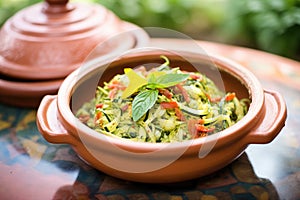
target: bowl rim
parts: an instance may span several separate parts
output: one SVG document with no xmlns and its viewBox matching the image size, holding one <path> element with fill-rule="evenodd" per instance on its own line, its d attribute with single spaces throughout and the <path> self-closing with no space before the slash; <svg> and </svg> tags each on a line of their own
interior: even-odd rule
<svg viewBox="0 0 300 200">
<path fill-rule="evenodd" d="M 215 146 L 221 146 L 235 141 L 236 139 L 241 138 L 254 127 L 255 127 L 260 120 L 262 113 L 260 112 L 263 108 L 264 104 L 264 91 L 259 81 L 253 73 L 241 65 L 220 55 L 207 55 L 185 51 L 171 50 L 172 52 L 181 53 L 188 57 L 196 58 L 205 57 L 210 60 L 219 68 L 231 74 L 240 80 L 248 90 L 251 101 L 247 114 L 237 123 L 232 126 L 212 135 L 200 138 L 174 143 L 153 143 L 132 141 L 120 138 L 116 138 L 101 134 L 83 124 L 79 120 L 73 113 L 70 107 L 71 96 L 72 96 L 76 88 L 89 75 L 103 66 L 110 64 L 112 62 L 124 59 L 135 57 L 145 56 L 144 51 L 136 51 L 132 55 L 119 57 L 113 60 L 108 60 L 100 64 L 96 60 L 87 63 L 71 73 L 63 82 L 58 92 L 57 99 L 57 106 L 60 119 L 66 130 L 74 134 L 73 132 L 82 133 L 89 137 L 95 141 L 104 142 L 108 141 L 115 145 L 134 152 L 142 150 L 148 152 L 166 148 L 169 150 L 180 149 L 190 147 L 198 147 L 206 143 L 213 142 L 217 142 Z M 162 55 L 159 52 L 151 49 L 146 56 L 157 55 Z M 74 122 L 78 122 L 76 127 L 74 129 Z M 244 134 L 232 134 L 238 132 L 243 133 Z M 83 67 L 85 70 L 80 69 Z"/>
</svg>

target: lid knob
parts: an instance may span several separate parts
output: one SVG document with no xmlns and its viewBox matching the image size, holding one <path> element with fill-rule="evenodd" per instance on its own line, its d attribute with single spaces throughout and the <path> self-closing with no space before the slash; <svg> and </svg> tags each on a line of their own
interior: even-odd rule
<svg viewBox="0 0 300 200">
<path fill-rule="evenodd" d="M 49 14 L 53 13 L 54 14 L 59 13 L 63 13 L 68 12 L 74 9 L 74 7 L 69 4 L 68 5 L 68 0 L 47 0 L 44 2 L 46 2 L 44 7 L 43 10 L 45 13 L 49 13 Z"/>
<path fill-rule="evenodd" d="M 50 5 L 62 5 L 63 4 L 64 5 L 68 3 L 68 0 L 46 0 L 46 2 Z"/>
</svg>

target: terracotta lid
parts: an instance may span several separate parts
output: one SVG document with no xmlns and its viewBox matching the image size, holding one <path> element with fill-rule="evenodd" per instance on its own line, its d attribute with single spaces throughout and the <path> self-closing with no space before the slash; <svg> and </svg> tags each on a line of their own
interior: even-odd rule
<svg viewBox="0 0 300 200">
<path fill-rule="evenodd" d="M 87 59 L 108 59 L 112 56 L 130 49 L 145 46 L 149 41 L 149 36 L 144 30 L 133 24 L 121 20 L 110 11 L 98 4 L 68 3 L 68 0 L 46 0 L 45 2 L 33 5 L 20 11 L 7 21 L 0 30 L 0 102 L 16 106 L 29 107 L 37 107 L 45 94 L 56 94 L 64 78 L 71 72 L 80 66 Z"/>
<path fill-rule="evenodd" d="M 0 31 L 0 73 L 6 76 L 24 80 L 44 80 L 64 78 L 81 64 L 87 55 L 100 43 L 115 35 L 128 29 L 128 25 L 117 17 L 110 11 L 98 4 L 68 3 L 68 0 L 46 0 L 46 1 L 29 7 L 22 10 L 17 13 L 5 23 Z M 132 34 L 123 34 L 120 42 L 116 41 L 111 44 L 107 43 L 105 48 L 98 49 L 98 56 L 105 55 L 121 49 L 130 49 L 135 47 L 137 38 Z M 144 39 L 147 40 L 148 36 L 144 34 Z"/>
</svg>

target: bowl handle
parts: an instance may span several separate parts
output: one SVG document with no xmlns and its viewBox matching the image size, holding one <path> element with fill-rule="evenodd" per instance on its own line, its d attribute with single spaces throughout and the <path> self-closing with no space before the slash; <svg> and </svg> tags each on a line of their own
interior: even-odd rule
<svg viewBox="0 0 300 200">
<path fill-rule="evenodd" d="M 57 101 L 57 95 L 46 95 L 42 100 L 38 109 L 37 114 L 37 126 L 40 132 L 47 141 L 53 143 L 67 143 L 73 145 L 78 141 L 71 135 L 68 132 L 60 122 L 58 118 Z"/>
<path fill-rule="evenodd" d="M 282 96 L 282 95 L 277 92 L 269 90 L 265 90 L 264 92 L 265 98 L 264 106 L 263 111 L 264 109 L 264 115 L 258 124 L 255 129 L 248 134 L 245 139 L 248 144 L 265 144 L 271 142 L 279 133 L 283 127 L 284 127 L 287 116 L 287 110 L 285 102 Z"/>
</svg>

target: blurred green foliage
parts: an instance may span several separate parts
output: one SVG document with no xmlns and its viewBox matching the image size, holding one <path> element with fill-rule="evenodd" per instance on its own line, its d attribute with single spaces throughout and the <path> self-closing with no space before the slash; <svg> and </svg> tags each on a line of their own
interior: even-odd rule
<svg viewBox="0 0 300 200">
<path fill-rule="evenodd" d="M 224 18 L 223 14 L 224 4 L 227 0 L 94 0 L 103 5 L 114 12 L 122 19 L 136 24 L 142 27 L 160 27 L 173 29 L 184 33 L 196 39 L 210 39 L 215 40 L 218 36 L 215 31 Z"/>
<path fill-rule="evenodd" d="M 216 41 L 260 49 L 295 59 L 300 59 L 300 0 L 71 0 L 71 2 L 77 1 L 99 3 L 111 10 L 122 19 L 136 24 L 142 27 L 163 27 L 179 31 L 195 39 Z M 10 17 L 16 12 L 22 8 L 41 1 L 42 0 L 0 0 L 0 27 Z"/>
<path fill-rule="evenodd" d="M 10 17 L 15 13 L 21 9 L 27 6 L 40 2 L 40 0 L 0 0 L 0 26 L 2 26 L 6 20 Z"/>
<path fill-rule="evenodd" d="M 300 59 L 300 0 L 229 0 L 227 6 L 227 16 L 224 25 L 225 40 L 253 47 L 284 56 L 296 59 Z"/>
</svg>

